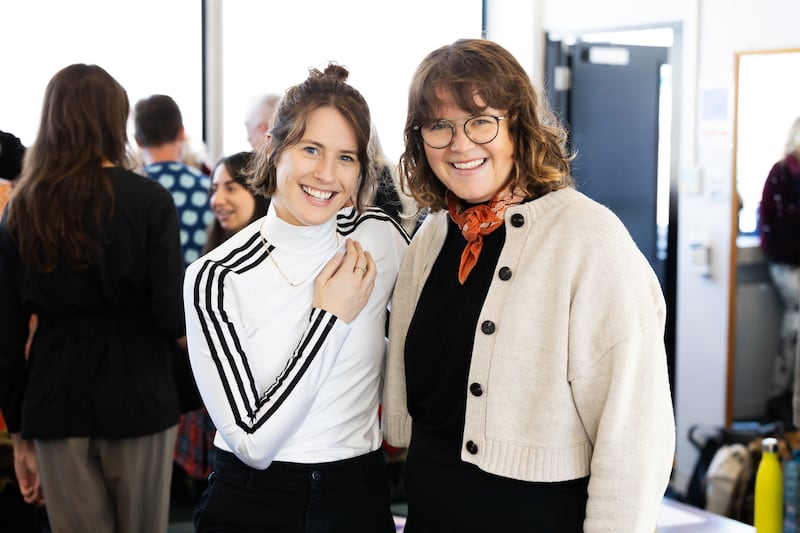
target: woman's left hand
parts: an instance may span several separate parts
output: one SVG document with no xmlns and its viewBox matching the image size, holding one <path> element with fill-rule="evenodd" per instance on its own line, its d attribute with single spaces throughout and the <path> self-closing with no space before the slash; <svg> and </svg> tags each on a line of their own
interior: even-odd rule
<svg viewBox="0 0 800 533">
<path fill-rule="evenodd" d="M 357 240 L 346 239 L 346 254 L 337 254 L 326 265 L 315 280 L 313 303 L 314 307 L 325 310 L 347 323 L 352 322 L 365 306 L 372 292 L 377 274 L 377 267 L 371 255 L 362 249 Z"/>
</svg>

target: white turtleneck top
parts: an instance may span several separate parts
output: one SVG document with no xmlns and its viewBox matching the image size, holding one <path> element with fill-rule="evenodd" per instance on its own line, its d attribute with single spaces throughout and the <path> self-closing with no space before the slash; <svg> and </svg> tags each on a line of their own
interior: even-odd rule
<svg viewBox="0 0 800 533">
<path fill-rule="evenodd" d="M 191 264 L 185 273 L 184 296 L 190 361 L 201 396 L 217 430 L 214 442 L 218 448 L 229 451 L 253 468 L 266 469 L 273 460 L 302 463 L 317 463 L 352 458 L 378 449 L 382 440 L 377 418 L 382 370 L 386 346 L 386 320 L 392 290 L 409 238 L 403 229 L 384 212 L 375 208 L 359 214 L 352 207 L 341 210 L 335 219 L 319 226 L 295 226 L 280 220 L 271 205 L 266 216 L 245 227 L 217 248 Z M 372 255 L 378 270 L 374 289 L 365 308 L 349 325 L 324 310 L 312 308 L 314 279 L 339 249 L 343 251 L 346 237 L 356 240 Z"/>
</svg>

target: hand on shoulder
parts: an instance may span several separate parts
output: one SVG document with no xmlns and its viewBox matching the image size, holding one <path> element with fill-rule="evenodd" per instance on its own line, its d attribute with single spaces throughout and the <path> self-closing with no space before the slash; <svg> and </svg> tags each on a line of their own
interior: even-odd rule
<svg viewBox="0 0 800 533">
<path fill-rule="evenodd" d="M 359 242 L 348 238 L 346 242 L 346 254 L 337 253 L 326 265 L 315 280 L 313 303 L 314 307 L 325 310 L 347 323 L 352 322 L 366 305 L 372 292 L 377 274 L 377 267 L 370 253 L 363 250 Z"/>
</svg>

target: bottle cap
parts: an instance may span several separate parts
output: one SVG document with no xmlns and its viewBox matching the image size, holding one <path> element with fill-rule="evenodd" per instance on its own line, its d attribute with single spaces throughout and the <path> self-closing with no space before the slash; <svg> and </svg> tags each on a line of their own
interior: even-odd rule
<svg viewBox="0 0 800 533">
<path fill-rule="evenodd" d="M 767 453 L 776 453 L 778 450 L 778 442 L 776 438 L 771 437 L 767 437 L 762 440 L 762 452 Z"/>
</svg>

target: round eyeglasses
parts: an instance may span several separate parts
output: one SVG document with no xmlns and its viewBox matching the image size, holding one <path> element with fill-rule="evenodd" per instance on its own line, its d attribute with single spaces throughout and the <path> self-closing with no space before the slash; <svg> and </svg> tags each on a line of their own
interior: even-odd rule
<svg viewBox="0 0 800 533">
<path fill-rule="evenodd" d="M 490 115 L 474 115 L 466 118 L 463 123 L 464 132 L 468 139 L 476 144 L 486 144 L 495 139 L 499 131 L 499 122 L 507 117 Z M 440 149 L 448 147 L 454 139 L 456 124 L 448 120 L 441 119 L 422 126 L 414 126 L 414 129 L 419 131 L 424 143 L 433 149 Z"/>
</svg>

